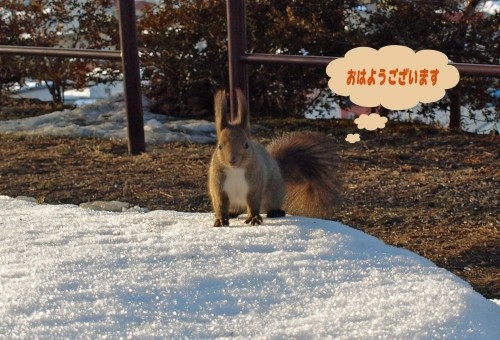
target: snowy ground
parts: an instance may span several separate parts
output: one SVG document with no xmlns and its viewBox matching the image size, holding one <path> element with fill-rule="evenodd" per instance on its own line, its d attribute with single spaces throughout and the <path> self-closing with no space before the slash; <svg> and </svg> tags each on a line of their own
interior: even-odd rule
<svg viewBox="0 0 500 340">
<path fill-rule="evenodd" d="M 300 339 L 329 338 L 342 339 L 367 338 L 431 339 L 446 338 L 473 339 L 497 339 L 500 332 L 500 306 L 474 292 L 469 285 L 454 275 L 409 251 L 385 245 L 379 240 L 336 222 L 290 216 L 274 220 L 265 219 L 264 226 L 246 227 L 241 219 L 234 221 L 231 228 L 212 228 L 213 215 L 163 211 L 141 212 L 136 208 L 123 212 L 96 211 L 69 205 L 42 205 L 0 195 L 0 338 L 180 338 L 203 339 L 224 338 Z"/>
</svg>

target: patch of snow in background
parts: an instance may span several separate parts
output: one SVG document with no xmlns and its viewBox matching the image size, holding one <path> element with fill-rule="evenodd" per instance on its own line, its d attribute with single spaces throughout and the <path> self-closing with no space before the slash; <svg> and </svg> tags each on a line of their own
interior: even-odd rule
<svg viewBox="0 0 500 340">
<path fill-rule="evenodd" d="M 0 133 L 15 133 L 20 132 L 24 134 L 113 139 L 126 142 L 127 130 L 125 103 L 118 91 L 104 95 L 105 99 L 96 100 L 95 94 L 87 99 L 80 97 L 79 101 L 84 103 L 88 101 L 93 103 L 80 106 L 72 110 L 59 111 L 36 117 L 6 121 L 0 121 Z M 216 141 L 215 123 L 202 120 L 175 120 L 169 117 L 148 112 L 149 102 L 145 97 L 143 101 L 144 115 L 144 127 L 146 143 L 153 144 L 175 142 L 208 144 Z M 306 111 L 304 115 L 307 119 L 341 119 L 346 114 L 332 98 L 325 93 L 312 105 Z M 475 112 L 478 121 L 469 119 L 467 108 L 462 107 L 462 125 L 466 131 L 477 133 L 489 133 L 494 130 L 500 132 L 500 122 L 481 122 L 483 116 L 480 111 Z M 391 119 L 405 121 L 419 121 L 429 124 L 437 123 L 444 127 L 449 125 L 449 114 L 445 112 L 436 112 L 434 120 L 424 118 L 416 114 L 418 106 L 411 112 L 398 112 L 391 114 Z M 349 118 L 357 115 L 353 113 L 349 113 Z"/>
<path fill-rule="evenodd" d="M 481 3 L 478 4 L 478 6 L 477 10 L 483 12 L 493 15 L 496 13 L 500 12 L 500 1 L 496 0 L 492 0 L 488 1 L 485 1 Z"/>
<path fill-rule="evenodd" d="M 30 135 L 41 135 L 100 138 L 125 141 L 127 137 L 125 103 L 122 97 L 113 97 L 103 100 L 99 100 L 94 103 L 82 106 L 72 110 L 58 111 L 35 117 L 5 121 L 0 121 L 0 133 L 13 133 L 20 132 Z M 143 102 L 144 112 L 144 126 L 146 143 L 150 144 L 171 142 L 208 143 L 215 143 L 215 126 L 213 122 L 198 120 L 174 120 L 164 115 L 153 114 L 147 110 L 149 103 L 145 98 Z"/>
<path fill-rule="evenodd" d="M 200 53 L 207 48 L 208 45 L 206 40 L 203 37 L 200 41 L 195 44 L 195 49 Z"/>
<path fill-rule="evenodd" d="M 386 245 L 375 238 L 336 222 L 289 216 L 278 219 L 265 219 L 263 226 L 247 227 L 241 219 L 233 220 L 230 228 L 212 228 L 213 216 L 209 214 L 162 211 L 117 213 L 84 209 L 71 205 L 46 205 L 0 196 L 0 334 L 8 338 L 116 338 L 125 337 L 214 339 L 223 337 L 275 339 L 279 338 L 336 339 L 371 338 L 429 339 L 434 338 L 497 339 L 500 332 L 500 307 L 473 291 L 469 285 L 454 275 L 409 251 Z"/>
<path fill-rule="evenodd" d="M 478 134 L 487 134 L 495 131 L 500 134 L 500 122 L 492 121 L 494 122 L 487 122 L 481 111 L 478 110 L 473 112 L 476 119 L 474 120 L 469 117 L 470 111 L 468 108 L 461 106 L 461 119 L 462 129 L 465 131 Z M 428 125 L 437 124 L 442 127 L 449 127 L 449 112 L 439 111 L 435 111 L 435 118 L 425 117 L 417 114 L 420 104 L 419 104 L 409 112 L 397 111 L 390 114 L 389 119 L 406 122 L 421 122 Z"/>
<path fill-rule="evenodd" d="M 66 104 L 73 104 L 77 106 L 94 103 L 98 100 L 105 99 L 115 96 L 120 96 L 124 93 L 123 81 L 116 81 L 109 84 L 95 84 L 82 89 L 69 89 L 64 91 L 64 100 Z M 20 88 L 17 84 L 10 89 L 13 91 L 12 97 L 16 98 L 39 99 L 37 100 L 52 102 L 52 97 L 45 84 L 31 80 L 27 80 Z"/>
<path fill-rule="evenodd" d="M 329 92 L 325 92 L 324 94 L 320 94 L 318 100 L 306 110 L 305 115 L 306 119 L 339 119 L 344 118 L 341 114 L 342 109 L 329 94 Z M 470 118 L 470 110 L 466 107 L 461 106 L 462 126 L 463 130 L 468 132 L 480 134 L 486 134 L 496 130 L 500 135 L 500 122 L 488 122 L 481 111 L 477 110 L 471 113 L 477 118 L 474 120 Z M 407 122 L 421 122 L 427 124 L 437 124 L 445 128 L 449 126 L 449 112 L 435 110 L 435 118 L 427 118 L 417 114 L 421 104 L 419 104 L 409 111 L 396 111 L 391 113 L 388 117 L 392 120 Z"/>
</svg>

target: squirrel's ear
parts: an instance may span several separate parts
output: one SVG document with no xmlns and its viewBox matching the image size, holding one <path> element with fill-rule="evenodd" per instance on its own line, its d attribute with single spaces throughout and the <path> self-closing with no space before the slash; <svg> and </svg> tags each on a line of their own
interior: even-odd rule
<svg viewBox="0 0 500 340">
<path fill-rule="evenodd" d="M 238 110 L 237 119 L 236 123 L 250 135 L 249 109 L 247 100 L 243 92 L 239 89 L 236 90 L 236 91 L 238 106 Z"/>
<path fill-rule="evenodd" d="M 219 136 L 220 132 L 228 126 L 227 111 L 227 99 L 226 94 L 224 90 L 218 90 L 215 95 L 214 102 L 215 121 L 217 134 Z"/>
</svg>

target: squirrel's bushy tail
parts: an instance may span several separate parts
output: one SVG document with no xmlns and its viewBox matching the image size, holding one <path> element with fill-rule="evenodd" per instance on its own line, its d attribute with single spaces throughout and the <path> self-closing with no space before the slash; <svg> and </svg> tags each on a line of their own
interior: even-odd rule
<svg viewBox="0 0 500 340">
<path fill-rule="evenodd" d="M 340 202 L 341 180 L 338 158 L 333 141 L 325 135 L 311 132 L 297 132 L 282 137 L 273 141 L 268 147 L 268 151 L 279 164 L 286 186 L 286 194 L 284 208 L 289 214 L 314 217 L 331 217 L 332 208 Z"/>
</svg>

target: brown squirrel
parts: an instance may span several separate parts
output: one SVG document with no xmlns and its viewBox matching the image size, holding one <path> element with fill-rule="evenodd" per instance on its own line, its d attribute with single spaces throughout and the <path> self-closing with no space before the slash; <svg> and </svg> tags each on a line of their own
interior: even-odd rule
<svg viewBox="0 0 500 340">
<path fill-rule="evenodd" d="M 338 202 L 340 188 L 339 165 L 332 140 L 325 135 L 309 132 L 299 132 L 290 134 L 275 140 L 267 148 L 250 139 L 249 111 L 246 99 L 242 92 L 237 90 L 238 106 L 236 121 L 230 122 L 227 116 L 227 99 L 224 91 L 218 91 L 215 96 L 215 118 L 217 137 L 217 147 L 212 156 L 209 172 L 209 190 L 215 215 L 214 227 L 229 226 L 229 217 L 235 217 L 246 210 L 248 215 L 245 223 L 253 225 L 262 223 L 261 212 L 266 212 L 269 218 L 285 216 L 284 209 L 293 214 L 314 217 L 327 217 L 334 204 Z"/>
</svg>

